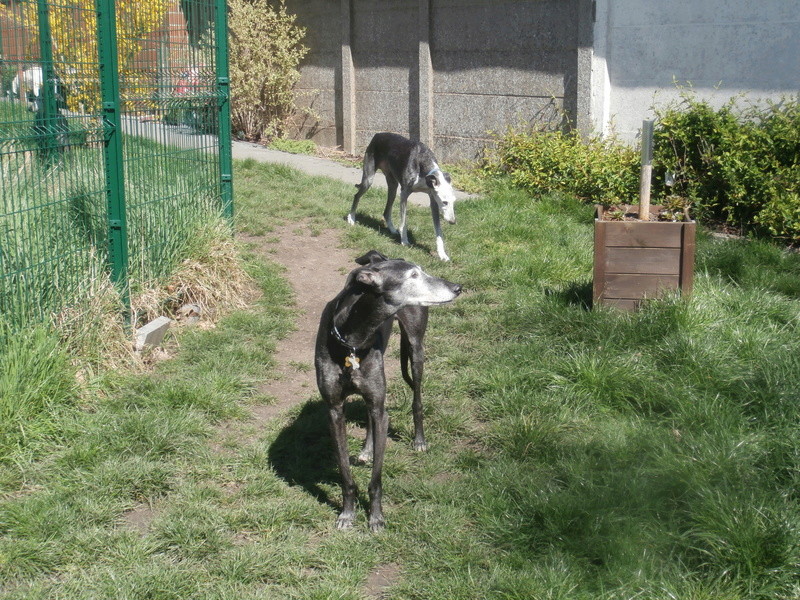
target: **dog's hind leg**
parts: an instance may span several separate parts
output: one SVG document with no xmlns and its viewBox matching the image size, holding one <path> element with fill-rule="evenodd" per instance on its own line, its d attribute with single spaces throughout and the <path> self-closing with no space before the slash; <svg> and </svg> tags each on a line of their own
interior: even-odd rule
<svg viewBox="0 0 800 600">
<path fill-rule="evenodd" d="M 383 218 L 388 230 L 392 235 L 397 234 L 397 230 L 394 226 L 392 220 L 392 210 L 399 184 L 396 178 L 388 171 L 385 175 L 388 189 L 387 202 L 384 209 Z"/>
<path fill-rule="evenodd" d="M 354 196 L 350 211 L 347 217 L 348 224 L 355 225 L 356 212 L 360 198 L 370 189 L 376 170 L 374 156 L 368 148 L 363 159 L 362 178 L 360 184 L 355 185 L 358 189 Z"/>
<path fill-rule="evenodd" d="M 365 439 L 360 452 L 356 459 L 358 463 L 363 464 L 369 463 L 373 458 L 373 450 L 374 446 L 372 413 L 368 412 L 367 417 L 366 426 L 365 424 L 366 432 Z"/>
<path fill-rule="evenodd" d="M 409 307 L 397 314 L 401 332 L 401 343 L 400 348 L 402 376 L 413 392 L 412 409 L 414 428 L 413 448 L 417 451 L 425 451 L 429 448 L 424 434 L 422 396 L 422 383 L 424 368 L 424 353 L 423 338 L 427 327 L 428 311 L 420 307 Z M 410 358 L 411 369 L 410 374 L 407 366 Z"/>
<path fill-rule="evenodd" d="M 401 243 L 404 247 L 410 245 L 408 237 L 407 220 L 407 202 L 411 192 L 410 190 L 401 189 L 400 208 L 400 233 Z"/>
<path fill-rule="evenodd" d="M 348 448 L 346 436 L 344 401 L 329 402 L 329 424 L 336 457 L 341 476 L 341 485 L 343 501 L 342 510 L 337 520 L 337 529 L 347 529 L 352 527 L 355 517 L 355 512 L 357 488 L 350 469 Z"/>
</svg>

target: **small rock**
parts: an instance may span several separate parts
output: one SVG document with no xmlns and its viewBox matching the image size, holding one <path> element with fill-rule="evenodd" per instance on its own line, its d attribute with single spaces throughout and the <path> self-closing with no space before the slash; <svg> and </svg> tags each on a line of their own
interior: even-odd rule
<svg viewBox="0 0 800 600">
<path fill-rule="evenodd" d="M 202 313 L 201 307 L 195 304 L 183 304 L 176 312 L 176 314 L 180 320 L 187 319 L 192 319 L 199 320 Z"/>
<path fill-rule="evenodd" d="M 162 343 L 165 333 L 173 321 L 165 316 L 160 316 L 142 327 L 136 330 L 135 335 L 136 339 L 135 348 L 138 352 L 142 350 L 147 346 L 158 346 Z"/>
</svg>

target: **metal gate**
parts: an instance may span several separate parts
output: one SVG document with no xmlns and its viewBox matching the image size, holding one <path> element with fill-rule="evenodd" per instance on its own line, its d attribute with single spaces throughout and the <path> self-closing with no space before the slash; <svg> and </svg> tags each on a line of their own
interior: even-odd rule
<svg viewBox="0 0 800 600">
<path fill-rule="evenodd" d="M 130 294 L 168 274 L 184 257 L 199 228 L 218 218 L 233 218 L 226 7 L 223 0 L 5 0 L 0 9 L 0 318 L 14 326 L 52 317 L 111 280 L 128 310 Z"/>
</svg>

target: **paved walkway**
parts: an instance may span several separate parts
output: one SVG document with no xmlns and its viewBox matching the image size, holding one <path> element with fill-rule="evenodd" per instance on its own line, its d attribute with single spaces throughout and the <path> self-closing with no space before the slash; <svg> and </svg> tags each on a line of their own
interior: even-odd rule
<svg viewBox="0 0 800 600">
<path fill-rule="evenodd" d="M 232 150 L 234 159 L 244 159 L 251 158 L 258 161 L 285 164 L 309 174 L 323 176 L 340 180 L 355 186 L 361 181 L 361 168 L 349 167 L 331 160 L 307 155 L 293 154 L 270 149 L 260 145 L 241 141 L 233 141 Z M 414 193 L 408 198 L 411 204 L 428 207 L 429 203 L 427 195 L 422 193 Z M 378 170 L 373 181 L 373 186 L 387 188 L 385 179 L 382 173 Z M 456 199 L 460 200 L 471 196 L 469 194 L 456 190 Z"/>
</svg>

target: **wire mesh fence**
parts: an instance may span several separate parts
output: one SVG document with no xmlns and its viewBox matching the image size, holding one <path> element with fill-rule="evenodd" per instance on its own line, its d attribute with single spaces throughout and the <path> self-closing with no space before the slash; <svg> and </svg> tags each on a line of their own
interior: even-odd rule
<svg viewBox="0 0 800 600">
<path fill-rule="evenodd" d="M 169 273 L 183 257 L 200 227 L 232 213 L 225 0 L 0 0 L 0 299 L 0 318 L 16 326 L 53 317 L 111 281 L 127 305 L 130 293 Z"/>
</svg>

